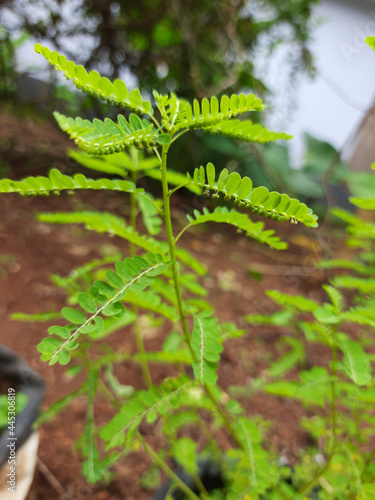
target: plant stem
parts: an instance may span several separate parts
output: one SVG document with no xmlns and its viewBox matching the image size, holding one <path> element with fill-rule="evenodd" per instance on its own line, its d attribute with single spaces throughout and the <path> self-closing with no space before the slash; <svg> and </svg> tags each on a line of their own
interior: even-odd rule
<svg viewBox="0 0 375 500">
<path fill-rule="evenodd" d="M 187 181 L 173 189 L 169 191 L 170 196 L 171 195 L 178 190 L 182 188 L 192 184 L 192 182 L 191 181 Z"/>
<path fill-rule="evenodd" d="M 331 380 L 331 415 L 332 431 L 331 442 L 327 460 L 325 464 L 312 479 L 304 488 L 300 489 L 299 494 L 303 495 L 308 493 L 311 489 L 318 481 L 321 476 L 328 470 L 331 461 L 333 457 L 333 453 L 335 446 L 336 442 L 337 426 L 337 412 L 336 405 L 335 384 L 335 380 Z M 331 369 L 332 377 L 335 378 L 336 374 L 336 364 L 337 350 L 335 341 L 333 339 L 332 352 L 332 360 Z"/>
<path fill-rule="evenodd" d="M 193 473 L 195 474 L 192 474 L 193 479 L 197 487 L 201 493 L 203 497 L 204 498 L 208 500 L 210 498 L 208 493 L 198 474 L 197 473 Z"/>
<path fill-rule="evenodd" d="M 138 431 L 135 435 L 144 448 L 147 453 L 161 470 L 177 485 L 179 489 L 185 493 L 189 499 L 194 500 L 200 500 L 198 496 L 174 473 L 164 461 L 153 449 L 146 441 Z"/>
<path fill-rule="evenodd" d="M 162 180 L 163 197 L 165 218 L 165 224 L 167 235 L 171 261 L 171 267 L 176 295 L 178 308 L 181 321 L 185 337 L 191 353 L 195 354 L 190 345 L 191 341 L 191 336 L 187 321 L 186 315 L 184 310 L 181 292 L 181 288 L 179 274 L 177 268 L 175 249 L 170 209 L 170 196 L 166 172 L 167 172 L 167 156 L 169 148 L 169 144 L 168 146 L 163 146 L 162 153 L 162 162 L 161 164 Z"/>
<path fill-rule="evenodd" d="M 163 212 L 157 204 L 147 196 L 141 193 L 138 193 L 137 196 L 144 199 L 154 206 L 155 208 L 162 217 L 164 217 L 164 213 Z M 131 192 L 130 194 L 132 194 Z"/>
<path fill-rule="evenodd" d="M 145 382 L 148 387 L 152 387 L 152 379 L 147 360 L 145 357 L 145 349 L 140 327 L 139 322 L 139 309 L 136 303 L 133 307 L 133 312 L 135 313 L 134 332 L 138 351 L 141 355 L 140 363 Z M 130 224 L 133 230 L 136 230 L 136 222 L 137 212 L 136 197 L 134 193 L 130 193 Z M 137 168 L 131 172 L 132 181 L 136 186 L 137 180 L 138 158 L 138 150 L 132 149 L 131 153 L 133 165 Z M 129 246 L 130 256 L 133 257 L 136 253 L 135 245 L 131 242 Z"/>
<path fill-rule="evenodd" d="M 136 196 L 134 193 L 130 193 L 130 225 L 133 230 L 136 230 L 137 204 L 136 206 Z M 132 148 L 131 154 L 133 166 L 134 165 L 136 169 L 131 171 L 131 179 L 136 187 L 137 182 L 137 178 L 138 156 L 138 152 Z M 130 242 L 129 247 L 131 257 L 134 256 L 136 251 L 134 243 Z"/>
<path fill-rule="evenodd" d="M 143 374 L 147 387 L 150 388 L 153 384 L 152 379 L 147 360 L 145 356 L 145 349 L 140 327 L 139 320 L 139 309 L 137 305 L 133 305 L 133 312 L 137 315 L 134 324 L 134 329 L 138 352 L 141 354 L 140 363 Z"/>
<path fill-rule="evenodd" d="M 98 384 L 105 398 L 119 411 L 121 407 L 121 403 L 113 396 L 111 392 L 105 384 L 102 379 L 99 379 Z"/>
<path fill-rule="evenodd" d="M 163 196 L 165 219 L 165 224 L 171 260 L 171 266 L 179 313 L 185 339 L 193 359 L 197 361 L 197 357 L 191 346 L 191 334 L 188 326 L 182 298 L 180 280 L 177 266 L 175 248 L 175 242 L 173 234 L 170 206 L 170 195 L 167 178 L 167 156 L 170 145 L 165 145 L 162 149 L 162 160 L 161 164 L 162 180 Z M 234 428 L 227 415 L 217 398 L 211 386 L 205 383 L 204 385 L 206 392 L 222 418 L 225 426 L 233 437 L 242 450 L 244 445 Z"/>
<path fill-rule="evenodd" d="M 185 231 L 191 227 L 191 223 L 188 223 L 180 232 L 176 237 L 174 240 L 175 245 L 179 239 Z"/>
<path fill-rule="evenodd" d="M 365 474 L 368 468 L 374 459 L 375 457 L 375 450 L 373 450 L 368 456 L 364 466 L 361 473 L 361 479 L 363 482 Z"/>
<path fill-rule="evenodd" d="M 336 397 L 335 394 L 335 380 L 332 380 L 331 385 L 331 406 L 332 428 L 332 449 L 333 447 L 335 439 L 336 441 L 337 421 Z M 332 362 L 331 366 L 332 376 L 336 378 L 336 366 L 337 350 L 335 342 L 332 348 Z"/>
</svg>

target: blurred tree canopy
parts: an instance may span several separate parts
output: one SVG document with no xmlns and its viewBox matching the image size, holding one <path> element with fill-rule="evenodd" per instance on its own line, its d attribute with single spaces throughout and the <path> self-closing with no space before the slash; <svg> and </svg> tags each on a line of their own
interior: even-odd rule
<svg viewBox="0 0 375 500">
<path fill-rule="evenodd" d="M 2 23 L 6 30 L 13 32 L 26 32 L 36 40 L 66 54 L 70 58 L 90 69 L 99 69 L 107 75 L 114 78 L 124 75 L 124 71 L 129 71 L 138 79 L 138 85 L 146 91 L 156 87 L 160 92 L 175 90 L 183 97 L 190 98 L 194 96 L 202 97 L 223 92 L 237 92 L 241 88 L 253 89 L 261 95 L 265 85 L 256 78 L 252 58 L 259 43 L 271 50 L 281 43 L 291 43 L 293 56 L 292 67 L 313 71 L 312 58 L 308 48 L 311 8 L 319 0 L 120 0 L 112 2 L 107 0 L 11 0 L 1 6 Z"/>
</svg>

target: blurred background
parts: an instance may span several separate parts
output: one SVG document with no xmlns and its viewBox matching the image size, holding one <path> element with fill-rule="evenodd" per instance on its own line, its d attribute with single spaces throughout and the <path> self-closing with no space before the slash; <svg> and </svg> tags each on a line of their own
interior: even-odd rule
<svg viewBox="0 0 375 500">
<path fill-rule="evenodd" d="M 255 183 L 294 194 L 324 213 L 328 204 L 345 203 L 348 183 L 359 189 L 351 173 L 367 170 L 375 157 L 374 128 L 375 56 L 363 39 L 375 34 L 375 1 L 353 0 L 221 0 L 133 0 L 109 2 L 105 0 L 13 0 L 0 5 L 0 83 L 1 115 L 12 114 L 34 120 L 49 119 L 55 109 L 71 115 L 100 116 L 117 113 L 113 108 L 80 93 L 34 52 L 33 45 L 38 42 L 63 53 L 69 58 L 111 78 L 123 78 L 129 87 L 139 87 L 146 96 L 155 88 L 160 92 L 174 92 L 188 99 L 235 92 L 253 92 L 267 103 L 268 108 L 261 118 L 270 129 L 289 132 L 295 138 L 287 144 L 255 145 L 236 145 L 230 140 L 197 134 L 180 141 L 174 151 L 174 163 L 182 171 L 189 171 L 210 159 L 220 168 L 226 167 L 252 177 Z M 2 156 L 1 175 L 11 175 L 15 145 L 8 125 L 0 142 Z"/>
</svg>

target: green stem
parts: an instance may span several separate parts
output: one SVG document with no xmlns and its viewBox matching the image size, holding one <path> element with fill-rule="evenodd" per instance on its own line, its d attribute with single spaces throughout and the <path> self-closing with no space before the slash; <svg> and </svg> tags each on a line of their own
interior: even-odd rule
<svg viewBox="0 0 375 500">
<path fill-rule="evenodd" d="M 330 465 L 333 455 L 334 449 L 336 444 L 337 426 L 337 413 L 336 402 L 335 387 L 336 367 L 337 350 L 336 345 L 333 338 L 332 353 L 332 357 L 331 372 L 333 379 L 331 382 L 331 414 L 332 432 L 330 448 L 328 454 L 327 460 L 325 464 L 311 480 L 310 482 L 297 493 L 304 495 L 308 493 L 315 485 L 323 475 L 328 469 Z"/>
<path fill-rule="evenodd" d="M 192 349 L 190 344 L 191 340 L 191 336 L 187 322 L 186 314 L 184 310 L 182 298 L 180 280 L 177 265 L 175 249 L 170 208 L 170 196 L 167 178 L 167 156 L 169 148 L 169 144 L 168 146 L 163 146 L 162 153 L 162 161 L 161 165 L 163 197 L 165 218 L 165 224 L 171 260 L 171 267 L 176 295 L 178 308 L 181 321 L 185 337 L 192 355 L 194 355 L 194 351 Z"/>
<path fill-rule="evenodd" d="M 209 500 L 210 498 L 208 493 L 198 474 L 197 473 L 193 473 L 192 476 L 195 483 L 198 489 L 202 495 L 206 500 Z"/>
<path fill-rule="evenodd" d="M 373 461 L 375 457 L 375 450 L 373 450 L 368 456 L 361 473 L 361 479 L 363 482 L 365 474 L 368 468 L 371 464 Z"/>
<path fill-rule="evenodd" d="M 135 313 L 136 317 L 134 324 L 134 329 L 138 352 L 141 354 L 140 363 L 142 371 L 147 387 L 150 388 L 153 384 L 151 375 L 147 360 L 145 356 L 146 353 L 142 336 L 138 318 L 139 318 L 139 309 L 137 305 L 133 305 L 133 312 Z"/>
<path fill-rule="evenodd" d="M 145 349 L 139 322 L 139 310 L 137 305 L 133 305 L 133 311 L 135 315 L 134 330 L 138 351 L 141 355 L 140 363 L 144 379 L 148 387 L 152 387 L 152 379 L 147 360 L 145 356 Z M 136 230 L 136 221 L 137 213 L 136 196 L 134 193 L 130 193 L 130 225 L 133 230 Z M 131 153 L 133 164 L 136 168 L 131 173 L 131 177 L 134 184 L 136 185 L 137 181 L 138 157 L 138 151 L 133 148 Z M 136 253 L 136 249 L 134 244 L 130 243 L 129 247 L 130 255 L 133 257 Z"/>
<path fill-rule="evenodd" d="M 136 218 L 137 214 L 136 199 L 134 193 L 130 193 L 130 227 L 134 230 L 136 230 Z M 134 256 L 136 252 L 136 248 L 134 243 L 130 241 L 129 246 L 129 250 L 130 256 Z"/>
<path fill-rule="evenodd" d="M 142 198 L 146 200 L 153 205 L 160 215 L 164 217 L 164 213 L 163 212 L 157 204 L 152 200 L 148 197 L 141 193 L 138 193 L 137 196 Z"/>
<path fill-rule="evenodd" d="M 331 406 L 332 428 L 332 444 L 331 449 L 333 449 L 336 438 L 337 428 L 337 412 L 336 403 L 335 386 L 336 370 L 337 350 L 335 342 L 332 348 L 332 361 L 331 370 L 333 379 L 331 382 Z"/>
<path fill-rule="evenodd" d="M 112 406 L 118 410 L 120 410 L 121 406 L 121 404 L 113 395 L 102 379 L 99 379 L 98 383 L 104 397 L 110 402 Z"/>
<path fill-rule="evenodd" d="M 165 224 L 170 254 L 172 272 L 177 301 L 178 309 L 185 339 L 191 354 L 194 360 L 198 360 L 196 355 L 191 346 L 191 334 L 188 325 L 182 298 L 180 280 L 177 265 L 175 247 L 175 242 L 173 234 L 170 206 L 170 195 L 167 178 L 167 156 L 170 145 L 164 145 L 162 149 L 162 160 L 161 164 L 163 196 L 165 219 Z M 241 449 L 245 446 L 239 437 L 228 417 L 217 398 L 212 387 L 208 384 L 204 384 L 206 392 L 222 418 L 225 426 L 233 437 Z"/>
<path fill-rule="evenodd" d="M 141 434 L 137 431 L 136 436 L 138 440 L 143 446 L 146 452 L 161 470 L 177 485 L 179 489 L 185 493 L 189 499 L 194 500 L 200 500 L 198 496 L 172 471 L 164 461 L 153 449 L 146 441 Z"/>
<path fill-rule="evenodd" d="M 188 223 L 180 232 L 176 237 L 174 240 L 175 245 L 179 239 L 185 231 L 191 227 L 191 223 Z"/>
<path fill-rule="evenodd" d="M 181 184 L 172 190 L 169 191 L 170 196 L 175 192 L 180 189 L 192 184 L 194 183 L 191 182 L 186 182 L 182 184 Z"/>
<path fill-rule="evenodd" d="M 174 135 L 172 140 L 171 143 L 175 142 L 175 141 L 185 133 L 189 130 L 187 129 L 183 129 Z"/>
</svg>

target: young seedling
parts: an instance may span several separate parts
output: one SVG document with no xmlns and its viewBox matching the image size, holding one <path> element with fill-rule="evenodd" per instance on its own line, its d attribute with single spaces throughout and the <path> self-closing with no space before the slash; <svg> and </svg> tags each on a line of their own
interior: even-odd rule
<svg viewBox="0 0 375 500">
<path fill-rule="evenodd" d="M 70 292 L 69 305 L 62 310 L 63 324 L 51 326 L 38 348 L 44 361 L 66 365 L 74 360 L 70 373 L 84 370 L 85 380 L 82 388 L 54 404 L 41 419 L 48 419 L 79 395 L 87 394 L 87 419 L 83 435 L 79 442 L 84 457 L 83 472 L 90 483 L 108 478 L 111 465 L 132 450 L 142 448 L 155 463 L 189 499 L 206 498 L 224 499 L 259 498 L 264 492 L 273 491 L 274 498 L 297 498 L 284 493 L 279 487 L 283 473 L 276 463 L 271 462 L 261 444 L 261 436 L 256 422 L 247 416 L 239 403 L 223 393 L 217 372 L 224 341 L 241 334 L 233 323 L 223 328 L 204 297 L 206 293 L 197 279 L 206 272 L 202 263 L 179 245 L 191 227 L 208 222 L 226 223 L 234 226 L 247 236 L 276 249 L 285 249 L 286 245 L 259 220 L 260 216 L 283 222 L 301 223 L 308 227 L 317 227 L 316 217 L 306 205 L 284 194 L 253 186 L 252 180 L 225 168 L 218 172 L 212 163 L 196 168 L 192 177 L 172 170 L 168 160 L 170 148 L 182 135 L 200 130 L 206 133 L 225 136 L 237 141 L 266 142 L 290 138 L 286 134 L 273 132 L 248 119 L 238 118 L 264 109 L 261 100 L 250 94 L 206 98 L 191 104 L 173 94 L 161 95 L 154 90 L 153 103 L 144 99 L 138 89 L 130 91 L 122 80 L 112 82 L 95 71 L 90 72 L 54 51 L 37 44 L 34 48 L 81 91 L 114 105 L 122 111 L 115 120 L 69 118 L 57 112 L 53 115 L 61 128 L 73 139 L 81 151 L 71 151 L 69 155 L 87 168 L 103 173 L 105 177 L 90 179 L 80 172 L 70 177 L 53 168 L 47 177 L 30 177 L 20 181 L 0 180 L 0 192 L 28 195 L 42 195 L 64 191 L 97 190 L 115 191 L 128 196 L 129 220 L 109 213 L 89 211 L 43 214 L 38 217 L 41 221 L 66 224 L 81 223 L 89 229 L 116 235 L 129 242 L 129 255 L 122 255 L 109 270 L 107 261 L 91 262 L 68 277 L 54 277 L 55 282 Z M 215 209 L 191 210 L 184 227 L 177 232 L 171 213 L 171 198 L 183 188 L 208 198 L 220 199 L 231 205 L 222 204 Z M 172 324 L 172 331 L 160 352 L 146 352 L 141 331 L 140 311 L 145 311 L 166 330 L 166 320 Z M 225 491 L 207 492 L 198 475 L 198 456 L 208 455 L 219 463 L 225 478 Z M 120 354 L 102 343 L 111 332 L 132 325 L 139 352 Z M 146 389 L 140 390 L 121 384 L 114 375 L 114 365 L 129 361 L 141 364 Z M 151 424 L 159 420 L 168 444 L 155 452 L 139 428 L 143 420 Z M 107 397 L 118 413 L 98 430 L 94 416 L 95 402 L 99 392 Z M 150 361 L 172 365 L 176 374 L 155 386 Z M 161 181 L 161 199 L 156 199 L 138 185 L 142 175 Z M 172 457 L 193 477 L 196 488 L 190 488 L 170 469 L 168 456 Z M 192 425 L 197 426 L 205 437 L 205 446 L 198 450 L 196 443 L 183 432 Z M 226 452 L 218 446 L 215 429 L 225 429 L 234 448 Z M 137 210 L 142 214 L 146 231 L 142 235 L 137 229 Z M 98 440 L 105 442 L 105 455 L 99 452 Z M 87 286 L 87 276 L 94 280 Z M 256 214 L 256 222 L 248 215 Z"/>
</svg>

